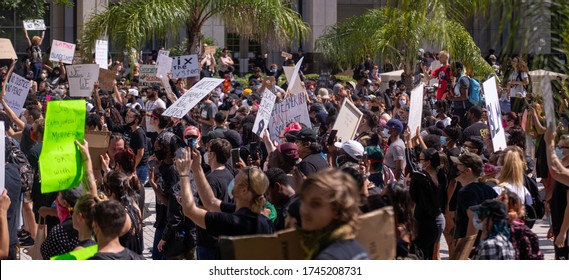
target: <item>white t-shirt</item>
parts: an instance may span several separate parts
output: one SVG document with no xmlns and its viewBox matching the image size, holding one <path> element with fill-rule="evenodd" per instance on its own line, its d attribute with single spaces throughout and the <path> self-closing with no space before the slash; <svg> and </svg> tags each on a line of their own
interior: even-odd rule
<svg viewBox="0 0 569 280">
<path fill-rule="evenodd" d="M 154 109 L 161 108 L 166 109 L 166 105 L 165 102 L 161 99 L 159 98 L 155 100 L 148 100 L 145 105 L 147 112 L 151 113 Z M 149 132 L 157 132 L 156 128 L 152 125 L 150 125 L 150 117 L 146 116 L 146 131 Z"/>
<path fill-rule="evenodd" d="M 522 205 L 529 204 L 527 205 L 531 205 L 533 204 L 533 200 L 530 193 L 529 192 L 523 185 L 519 186 L 513 185 L 509 183 L 503 183 L 504 187 L 513 192 L 520 198 Z M 501 194 L 502 190 L 502 188 L 498 186 L 495 189 L 498 194 Z"/>
<path fill-rule="evenodd" d="M 517 85 L 512 85 L 510 88 L 510 97 L 518 97 L 515 95 L 519 92 L 523 95 L 520 97 L 526 97 L 526 90 L 525 90 L 523 85 L 521 85 L 515 84 Z M 509 78 L 509 81 L 522 81 L 528 78 L 528 74 L 526 72 L 522 72 L 518 75 L 518 71 L 514 70 L 511 74 Z"/>
</svg>

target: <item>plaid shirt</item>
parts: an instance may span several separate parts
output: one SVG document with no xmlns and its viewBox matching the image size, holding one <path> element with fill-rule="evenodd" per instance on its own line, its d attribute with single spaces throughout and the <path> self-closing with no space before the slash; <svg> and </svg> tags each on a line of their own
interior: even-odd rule
<svg viewBox="0 0 569 280">
<path fill-rule="evenodd" d="M 515 251 L 510 241 L 501 233 L 493 237 L 488 238 L 480 243 L 477 249 L 477 253 L 474 259 L 477 260 L 515 260 Z"/>
</svg>

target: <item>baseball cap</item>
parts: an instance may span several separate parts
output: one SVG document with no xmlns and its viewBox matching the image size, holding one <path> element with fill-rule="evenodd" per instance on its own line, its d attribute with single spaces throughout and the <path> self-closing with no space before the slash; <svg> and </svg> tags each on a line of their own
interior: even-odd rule
<svg viewBox="0 0 569 280">
<path fill-rule="evenodd" d="M 132 89 L 132 88 L 128 90 L 128 94 L 131 95 L 138 97 L 139 95 L 139 91 L 136 89 Z"/>
<path fill-rule="evenodd" d="M 240 134 L 236 131 L 234 130 L 227 130 L 223 132 L 224 138 L 228 141 L 229 141 L 232 146 L 232 148 L 238 148 L 242 146 L 242 138 Z"/>
<path fill-rule="evenodd" d="M 318 139 L 317 138 L 316 132 L 309 128 L 302 128 L 296 137 L 297 140 L 310 142 L 314 142 Z"/>
<path fill-rule="evenodd" d="M 488 199 L 478 205 L 472 206 L 469 209 L 475 213 L 477 213 L 480 218 L 491 217 L 495 223 L 497 220 L 505 220 L 508 215 L 507 207 L 505 203 L 501 201 L 494 199 Z"/>
<path fill-rule="evenodd" d="M 341 148 L 344 152 L 354 159 L 357 160 L 361 159 L 361 156 L 362 158 L 364 152 L 364 148 L 362 144 L 355 140 L 349 140 L 343 143 L 337 142 L 336 141 L 335 145 L 337 148 Z"/>
<path fill-rule="evenodd" d="M 247 96 L 251 94 L 252 92 L 252 90 L 248 88 L 246 89 L 244 89 L 242 93 L 243 96 Z"/>
<path fill-rule="evenodd" d="M 469 152 L 465 152 L 456 157 L 452 156 L 451 159 L 452 162 L 457 165 L 463 165 L 467 167 L 472 169 L 474 174 L 480 175 L 483 171 L 483 162 L 481 158 L 476 154 Z"/>
<path fill-rule="evenodd" d="M 297 162 L 299 158 L 299 154 L 297 145 L 293 143 L 287 142 L 278 146 L 277 149 L 280 153 L 285 161 L 290 164 L 293 164 Z"/>
<path fill-rule="evenodd" d="M 403 125 L 401 121 L 392 118 L 386 123 L 385 127 L 386 127 L 389 129 L 393 129 L 398 131 L 401 132 L 403 131 Z"/>
<path fill-rule="evenodd" d="M 61 191 L 62 197 L 73 207 L 78 199 L 82 196 L 83 192 L 81 187 L 75 187 L 77 188 L 73 188 Z"/>
</svg>

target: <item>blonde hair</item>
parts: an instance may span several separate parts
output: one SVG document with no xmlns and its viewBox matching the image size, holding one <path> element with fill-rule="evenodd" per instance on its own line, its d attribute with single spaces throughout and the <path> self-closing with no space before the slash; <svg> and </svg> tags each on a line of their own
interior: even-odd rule
<svg viewBox="0 0 569 280">
<path fill-rule="evenodd" d="M 266 175 L 259 168 L 253 167 L 249 167 L 242 170 L 245 174 L 245 183 L 248 189 L 252 194 L 251 211 L 255 213 L 260 213 L 265 207 L 266 203 L 266 199 L 264 195 L 269 185 L 269 181 Z"/>
<path fill-rule="evenodd" d="M 41 40 L 42 39 L 38 36 L 33 36 L 32 39 L 32 45 L 39 45 Z"/>
<path fill-rule="evenodd" d="M 323 198 L 332 204 L 332 209 L 337 217 L 337 221 L 349 226 L 355 232 L 357 225 L 357 218 L 360 213 L 359 204 L 359 191 L 355 180 L 348 174 L 336 169 L 325 169 L 309 176 L 301 185 L 299 194 L 300 194 L 301 199 L 309 189 L 316 188 L 321 189 L 324 193 Z"/>
<path fill-rule="evenodd" d="M 498 178 L 500 182 L 507 183 L 517 186 L 524 186 L 524 173 L 527 168 L 526 163 L 524 159 L 523 152 L 520 147 L 514 146 L 507 147 L 503 156 L 503 166 L 501 170 L 500 175 Z"/>
</svg>

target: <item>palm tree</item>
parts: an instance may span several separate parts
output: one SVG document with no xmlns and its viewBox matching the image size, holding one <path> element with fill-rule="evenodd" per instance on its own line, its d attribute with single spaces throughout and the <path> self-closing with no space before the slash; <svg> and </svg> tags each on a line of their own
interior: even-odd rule
<svg viewBox="0 0 569 280">
<path fill-rule="evenodd" d="M 186 54 L 192 54 L 201 53 L 200 44 L 203 37 L 201 30 L 205 22 L 215 16 L 222 19 L 229 31 L 238 33 L 244 38 L 251 38 L 265 43 L 270 47 L 282 47 L 294 40 L 304 38 L 309 30 L 308 26 L 303 22 L 299 14 L 291 9 L 292 1 L 288 0 L 131 0 L 110 5 L 106 11 L 93 16 L 89 22 L 85 24 L 81 42 L 81 46 L 84 53 L 91 53 L 97 39 L 106 35 L 117 45 L 129 49 L 138 49 L 140 45 L 153 35 L 164 38 L 169 34 L 175 34 L 181 27 L 185 25 L 187 41 Z"/>
</svg>

